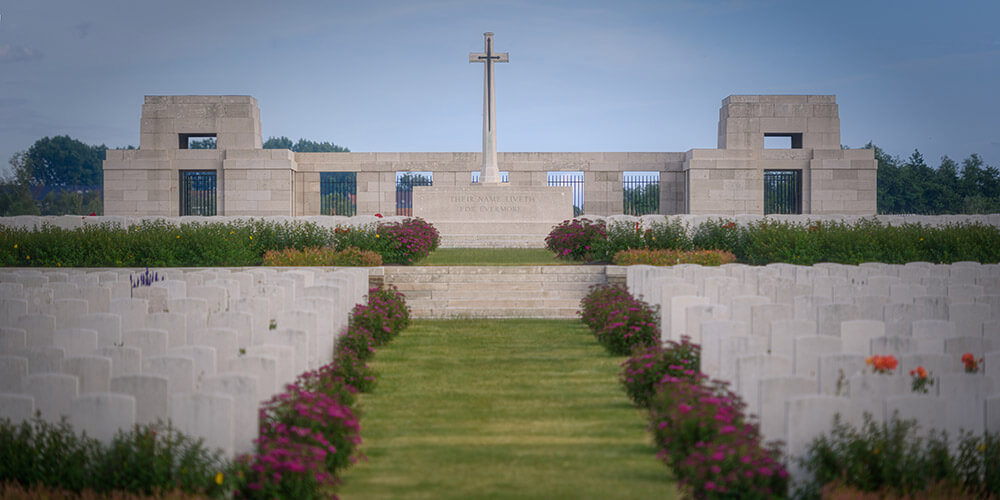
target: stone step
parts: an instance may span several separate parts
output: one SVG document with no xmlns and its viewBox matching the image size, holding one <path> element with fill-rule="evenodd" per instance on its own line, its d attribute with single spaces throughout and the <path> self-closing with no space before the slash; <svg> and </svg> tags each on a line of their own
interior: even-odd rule
<svg viewBox="0 0 1000 500">
<path fill-rule="evenodd" d="M 607 266 L 407 266 L 409 267 L 383 267 L 383 283 L 395 285 L 406 297 L 414 318 L 456 318 L 465 317 L 488 318 L 575 318 L 581 301 L 592 285 L 607 283 Z"/>
</svg>

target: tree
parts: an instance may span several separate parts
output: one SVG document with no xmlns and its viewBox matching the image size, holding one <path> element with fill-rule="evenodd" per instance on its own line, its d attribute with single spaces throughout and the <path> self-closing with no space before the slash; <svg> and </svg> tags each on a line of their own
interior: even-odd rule
<svg viewBox="0 0 1000 500">
<path fill-rule="evenodd" d="M 29 184 L 31 176 L 31 171 L 27 161 L 25 152 L 21 151 L 14 154 L 9 161 L 13 171 L 10 177 L 0 180 L 0 216 L 33 215 L 39 215 L 39 210 L 32 197 Z"/>
<path fill-rule="evenodd" d="M 216 138 L 212 137 L 208 137 L 201 140 L 190 140 L 188 144 L 188 149 L 216 149 Z"/>
<path fill-rule="evenodd" d="M 101 186 L 103 182 L 103 170 L 102 163 L 107 149 L 106 145 L 92 146 L 66 136 L 58 136 L 51 138 L 45 137 L 35 142 L 26 152 L 26 160 L 31 170 L 31 184 L 35 186 Z"/>
<path fill-rule="evenodd" d="M 301 153 L 326 152 L 351 152 L 348 148 L 344 147 L 328 142 L 318 142 L 302 139 L 293 144 L 289 138 L 283 136 L 279 138 L 271 137 L 263 144 L 263 149 L 289 149 L 295 152 Z"/>
</svg>

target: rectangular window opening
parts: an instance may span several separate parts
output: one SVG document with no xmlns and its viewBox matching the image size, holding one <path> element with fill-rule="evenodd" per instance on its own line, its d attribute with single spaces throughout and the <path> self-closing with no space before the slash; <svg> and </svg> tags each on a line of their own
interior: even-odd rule
<svg viewBox="0 0 1000 500">
<path fill-rule="evenodd" d="M 573 206 L 574 218 L 584 214 L 584 173 L 581 171 L 549 171 L 547 174 L 547 186 L 568 186 L 572 187 L 573 193 Z"/>
<path fill-rule="evenodd" d="M 426 171 L 420 172 L 398 171 L 396 174 L 396 215 L 407 216 L 412 216 L 413 204 L 413 186 L 429 186 L 433 185 L 433 172 Z"/>
<path fill-rule="evenodd" d="M 625 171 L 623 175 L 623 215 L 637 215 L 659 214 L 660 208 L 659 171 Z"/>
<path fill-rule="evenodd" d="M 216 149 L 217 147 L 216 133 L 183 133 L 179 135 L 179 149 Z"/>
<path fill-rule="evenodd" d="M 320 183 L 321 215 L 330 215 L 353 216 L 357 214 L 357 172 L 320 172 Z"/>
<path fill-rule="evenodd" d="M 764 133 L 764 149 L 802 149 L 803 146 L 802 133 Z"/>
</svg>

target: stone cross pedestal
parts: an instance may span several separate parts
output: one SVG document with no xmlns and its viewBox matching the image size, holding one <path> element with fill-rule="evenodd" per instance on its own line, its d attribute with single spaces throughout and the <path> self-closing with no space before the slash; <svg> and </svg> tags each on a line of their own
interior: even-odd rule
<svg viewBox="0 0 1000 500">
<path fill-rule="evenodd" d="M 509 63 L 509 53 L 493 53 L 493 32 L 485 32 L 484 37 L 484 52 L 478 53 L 469 53 L 469 63 L 484 63 L 483 127 L 483 155 L 481 173 L 479 183 L 484 184 L 496 184 L 500 183 L 499 169 L 497 163 L 497 151 L 495 101 L 493 66 L 495 62 Z"/>
</svg>

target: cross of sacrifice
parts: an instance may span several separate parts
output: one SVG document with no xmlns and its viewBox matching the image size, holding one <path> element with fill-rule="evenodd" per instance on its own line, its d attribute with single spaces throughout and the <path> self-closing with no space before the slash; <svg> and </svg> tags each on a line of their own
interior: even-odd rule
<svg viewBox="0 0 1000 500">
<path fill-rule="evenodd" d="M 497 145 L 495 127 L 494 87 L 493 64 L 509 62 L 509 54 L 505 52 L 499 53 L 493 53 L 493 32 L 485 32 L 484 37 L 484 52 L 469 54 L 469 63 L 484 63 L 484 90 L 483 113 L 483 160 L 480 178 L 480 184 L 499 184 L 500 180 L 497 162 Z"/>
</svg>

